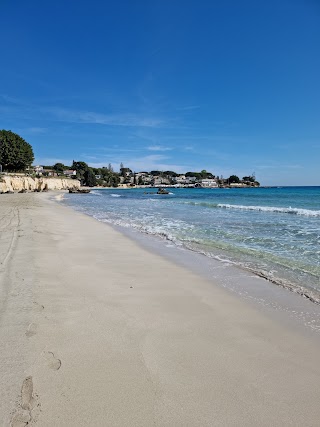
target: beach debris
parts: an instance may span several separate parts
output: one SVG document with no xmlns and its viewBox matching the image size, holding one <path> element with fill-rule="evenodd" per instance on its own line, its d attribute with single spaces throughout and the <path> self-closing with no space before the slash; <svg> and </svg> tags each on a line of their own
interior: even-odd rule
<svg viewBox="0 0 320 427">
<path fill-rule="evenodd" d="M 69 193 L 74 194 L 86 194 L 90 193 L 91 190 L 89 189 L 69 189 Z"/>
</svg>

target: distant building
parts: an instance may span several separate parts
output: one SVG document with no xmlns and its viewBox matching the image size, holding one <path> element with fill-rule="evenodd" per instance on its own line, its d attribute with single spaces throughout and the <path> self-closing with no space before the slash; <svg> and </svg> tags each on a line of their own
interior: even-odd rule
<svg viewBox="0 0 320 427">
<path fill-rule="evenodd" d="M 42 175 L 50 177 L 58 176 L 57 172 L 53 169 L 43 169 L 42 173 L 40 174 Z"/>
<path fill-rule="evenodd" d="M 155 186 L 166 185 L 170 185 L 170 180 L 167 178 L 159 176 L 155 176 L 157 177 L 154 177 L 154 184 Z"/>
<path fill-rule="evenodd" d="M 76 170 L 66 170 L 62 172 L 64 173 L 63 174 L 67 177 L 72 177 L 76 176 L 76 172 L 77 174 Z"/>
<path fill-rule="evenodd" d="M 37 165 L 36 167 L 35 165 L 33 169 L 35 173 L 41 175 L 43 173 L 44 167 L 40 165 Z"/>
<path fill-rule="evenodd" d="M 218 185 L 215 179 L 203 179 L 199 181 L 201 182 L 200 183 L 202 187 L 207 188 L 217 188 L 218 186 Z"/>
</svg>

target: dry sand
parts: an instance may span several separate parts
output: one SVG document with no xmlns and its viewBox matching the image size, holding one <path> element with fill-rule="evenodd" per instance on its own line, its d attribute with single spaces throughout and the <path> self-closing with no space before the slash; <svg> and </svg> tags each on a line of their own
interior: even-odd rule
<svg viewBox="0 0 320 427">
<path fill-rule="evenodd" d="M 0 195 L 0 298 L 0 372 L 1 376 L 0 425 L 49 427 L 112 426 L 320 426 L 320 345 L 317 336 L 307 336 L 266 316 L 245 302 L 216 285 L 157 255 L 148 252 L 110 227 L 49 200 L 46 194 Z"/>
</svg>

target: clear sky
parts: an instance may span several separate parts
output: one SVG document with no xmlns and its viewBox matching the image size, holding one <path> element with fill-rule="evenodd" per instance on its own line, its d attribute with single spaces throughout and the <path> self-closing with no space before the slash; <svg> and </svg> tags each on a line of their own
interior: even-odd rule
<svg viewBox="0 0 320 427">
<path fill-rule="evenodd" d="M 241 177 L 255 172 L 257 178 L 263 185 L 320 185 L 320 0 L 122 0 L 0 0 L 0 64 L 0 129 L 9 129 L 19 134 L 33 146 L 37 164 L 71 163 L 73 159 L 85 161 L 94 167 L 112 163 L 117 171 L 121 162 L 135 171 L 156 169 L 182 172 L 204 169 L 225 177 L 235 173 Z"/>
</svg>

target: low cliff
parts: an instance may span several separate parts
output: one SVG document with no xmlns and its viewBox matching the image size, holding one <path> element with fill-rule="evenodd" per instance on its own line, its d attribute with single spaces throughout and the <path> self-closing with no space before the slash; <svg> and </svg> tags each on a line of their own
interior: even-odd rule
<svg viewBox="0 0 320 427">
<path fill-rule="evenodd" d="M 8 176 L 5 175 L 0 177 L 0 192 L 4 193 L 9 191 L 13 191 L 17 192 L 22 191 L 36 191 L 57 190 L 80 189 L 80 183 L 78 180 L 72 179 L 46 178 L 35 178 L 24 176 Z"/>
</svg>

